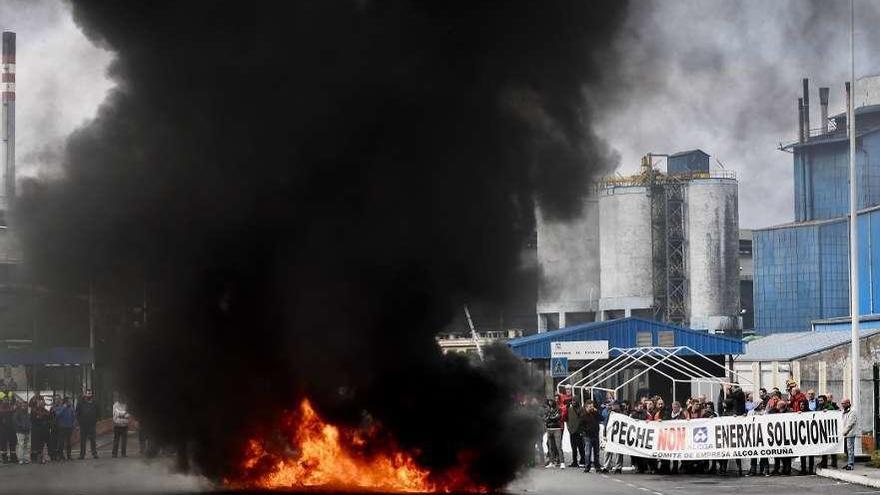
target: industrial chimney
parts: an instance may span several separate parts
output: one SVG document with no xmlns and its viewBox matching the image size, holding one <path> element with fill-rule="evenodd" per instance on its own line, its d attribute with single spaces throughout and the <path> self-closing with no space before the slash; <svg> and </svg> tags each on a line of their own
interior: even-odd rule
<svg viewBox="0 0 880 495">
<path fill-rule="evenodd" d="M 15 196 L 15 84 L 16 50 L 16 34 L 12 32 L 2 32 L 2 77 L 2 111 L 2 131 L 1 135 L 3 147 L 3 194 L 5 198 L 4 208 L 8 208 Z M 2 218 L 4 227 L 6 218 Z"/>
<path fill-rule="evenodd" d="M 828 113 L 829 91 L 829 87 L 819 87 L 820 108 L 821 128 L 822 135 L 827 134 L 828 130 Z"/>
<path fill-rule="evenodd" d="M 848 80 L 845 84 L 846 110 L 846 118 L 848 129 L 854 131 L 855 129 L 855 119 L 854 112 L 851 112 L 851 101 L 850 96 L 851 88 L 851 84 Z M 853 115 L 850 114 L 853 113 Z"/>
<path fill-rule="evenodd" d="M 804 125 L 804 111 L 803 98 L 798 98 L 798 116 L 799 128 L 798 141 L 802 144 L 805 140 Z"/>
<path fill-rule="evenodd" d="M 804 77 L 803 82 L 803 115 L 804 137 L 805 142 L 809 140 L 810 134 L 810 116 L 809 93 L 809 79 Z"/>
</svg>

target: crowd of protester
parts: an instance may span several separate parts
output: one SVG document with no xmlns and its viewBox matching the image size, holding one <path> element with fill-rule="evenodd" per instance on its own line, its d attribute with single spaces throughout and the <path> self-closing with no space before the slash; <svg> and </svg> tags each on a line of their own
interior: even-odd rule
<svg viewBox="0 0 880 495">
<path fill-rule="evenodd" d="M 0 387 L 0 461 L 5 464 L 24 464 L 68 461 L 73 459 L 72 437 L 77 430 L 79 435 L 78 459 L 84 459 L 88 451 L 93 458 L 98 458 L 96 439 L 99 410 L 91 390 L 86 390 L 75 404 L 71 398 L 58 395 L 45 397 L 35 393 L 26 401 L 12 390 L 2 390 L 11 384 L 5 383 L 6 387 Z M 117 457 L 121 450 L 122 457 L 126 457 L 128 429 L 130 419 L 125 402 L 120 400 L 113 404 L 113 445 L 112 456 Z"/>
<path fill-rule="evenodd" d="M 547 468 L 583 468 L 584 472 L 620 473 L 624 466 L 624 455 L 607 452 L 602 453 L 602 432 L 612 412 L 628 415 L 632 418 L 647 421 L 685 420 L 723 416 L 745 416 L 769 414 L 843 410 L 841 429 L 844 438 L 847 462 L 843 469 L 853 470 L 857 419 L 856 412 L 850 409 L 850 401 L 845 399 L 838 405 L 831 394 L 816 394 L 814 390 L 801 391 L 794 381 L 788 380 L 786 390 L 760 388 L 756 394 L 746 393 L 736 384 L 726 388 L 716 405 L 704 395 L 693 397 L 682 403 L 678 401 L 667 402 L 659 395 L 646 395 L 635 401 L 617 401 L 612 397 L 600 402 L 589 400 L 582 401 L 572 396 L 570 388 L 541 403 L 533 397 L 526 406 L 530 408 L 545 434 L 535 440 L 536 459 Z M 726 460 L 674 461 L 631 457 L 631 465 L 637 473 L 694 474 L 711 474 L 728 475 L 730 462 Z M 792 457 L 733 459 L 738 476 L 755 476 L 792 475 Z M 837 455 L 801 456 L 799 475 L 815 474 L 815 468 L 838 468 Z M 572 457 L 570 464 L 566 464 L 565 453 L 562 445 L 563 433 L 568 430 Z"/>
</svg>

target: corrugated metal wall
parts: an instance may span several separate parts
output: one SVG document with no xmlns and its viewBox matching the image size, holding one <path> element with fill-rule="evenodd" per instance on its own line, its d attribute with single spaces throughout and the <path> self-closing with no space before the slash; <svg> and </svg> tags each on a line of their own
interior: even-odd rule
<svg viewBox="0 0 880 495">
<path fill-rule="evenodd" d="M 849 185 L 848 181 L 849 167 L 848 145 L 846 141 L 797 148 L 794 156 L 794 197 L 795 217 L 798 222 L 813 220 L 830 219 L 847 215 L 849 211 Z M 880 167 L 871 161 L 880 157 L 880 133 L 868 134 L 859 140 L 861 149 L 857 154 L 856 161 L 859 191 L 859 208 L 861 209 L 880 204 Z"/>
<path fill-rule="evenodd" d="M 849 286 L 848 221 L 842 220 L 818 224 L 814 223 L 754 232 L 755 284 L 755 303 L 756 329 L 762 333 L 771 333 L 809 330 L 811 320 L 849 315 Z M 862 315 L 880 313 L 880 209 L 860 214 L 858 220 L 859 233 L 860 299 L 860 311 Z"/>
</svg>

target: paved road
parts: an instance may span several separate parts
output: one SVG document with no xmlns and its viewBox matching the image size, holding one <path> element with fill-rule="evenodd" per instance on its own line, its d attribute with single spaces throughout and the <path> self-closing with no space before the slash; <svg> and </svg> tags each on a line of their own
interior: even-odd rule
<svg viewBox="0 0 880 495">
<path fill-rule="evenodd" d="M 576 469 L 531 469 L 509 487 L 507 493 L 515 495 L 741 495 L 745 493 L 765 495 L 857 495 L 880 494 L 878 490 L 815 476 L 771 477 L 731 477 L 681 475 L 677 476 L 627 473 L 619 475 L 586 474 Z M 108 452 L 101 452 L 101 458 L 40 465 L 0 465 L 0 493 L 21 494 L 61 494 L 66 495 L 128 493 L 146 494 L 201 493 L 212 491 L 212 486 L 199 477 L 174 474 L 171 468 L 173 459 L 163 458 L 146 461 L 136 456 L 123 459 L 111 459 Z"/>
<path fill-rule="evenodd" d="M 39 465 L 0 465 L 0 493 L 19 494 L 52 494 L 75 495 L 83 494 L 148 493 L 191 493 L 205 491 L 209 486 L 200 478 L 176 474 L 171 471 L 172 459 L 165 458 L 146 461 L 136 456 L 132 457 L 112 459 L 109 452 L 99 452 L 99 459 L 77 460 Z"/>
<path fill-rule="evenodd" d="M 816 494 L 855 495 L 880 494 L 880 490 L 850 484 L 816 476 L 766 477 L 723 477 L 704 475 L 654 475 L 626 473 L 620 475 L 586 474 L 579 470 L 570 468 L 565 470 L 551 469 L 532 469 L 510 486 L 508 491 L 512 494 L 575 495 L 738 495 L 745 493 L 767 495 L 801 495 Z"/>
</svg>

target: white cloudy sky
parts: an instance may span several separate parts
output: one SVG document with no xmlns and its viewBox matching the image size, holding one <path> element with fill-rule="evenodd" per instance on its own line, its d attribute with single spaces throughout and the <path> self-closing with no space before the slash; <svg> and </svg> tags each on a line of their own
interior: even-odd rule
<svg viewBox="0 0 880 495">
<path fill-rule="evenodd" d="M 597 114 L 597 131 L 621 154 L 620 173 L 634 172 L 643 153 L 702 148 L 738 174 L 740 181 L 740 214 L 742 227 L 759 227 L 792 220 L 791 156 L 776 150 L 780 142 L 794 139 L 796 131 L 796 99 L 800 94 L 802 77 L 812 78 L 813 123 L 818 123 L 818 86 L 830 85 L 832 114 L 843 108 L 843 83 L 848 73 L 848 0 L 741 0 L 636 0 L 625 27 L 608 56 L 618 66 L 607 71 Z M 111 84 L 105 74 L 113 55 L 89 43 L 73 22 L 68 5 L 60 0 L 0 0 L 0 28 L 18 32 L 17 103 L 17 164 L 23 176 L 57 172 L 59 151 L 66 135 L 94 115 Z M 857 0 L 857 76 L 880 73 L 880 1 Z"/>
<path fill-rule="evenodd" d="M 73 21 L 69 6 L 60 0 L 0 0 L 0 29 L 17 32 L 17 50 L 16 141 L 17 167 L 21 175 L 35 175 L 57 171 L 59 151 L 65 136 L 95 114 L 97 107 L 112 84 L 105 76 L 106 68 L 112 57 L 110 53 L 96 47 L 84 37 Z"/>
</svg>

